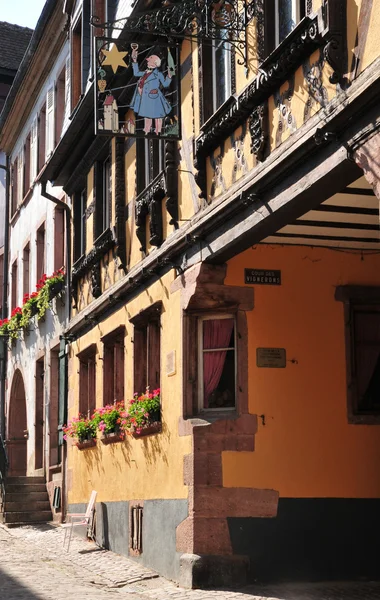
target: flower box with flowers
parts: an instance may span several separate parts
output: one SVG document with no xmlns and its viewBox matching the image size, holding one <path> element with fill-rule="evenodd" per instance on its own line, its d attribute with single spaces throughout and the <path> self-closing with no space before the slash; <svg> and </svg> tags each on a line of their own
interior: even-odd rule
<svg viewBox="0 0 380 600">
<path fill-rule="evenodd" d="M 136 437 L 140 437 L 161 431 L 160 389 L 158 388 L 150 392 L 148 387 L 144 394 L 139 395 L 136 393 L 131 401 L 130 401 L 128 409 L 128 430 Z"/>
<path fill-rule="evenodd" d="M 92 419 L 98 429 L 101 433 L 101 439 L 102 443 L 107 444 L 119 442 L 123 441 L 125 439 L 127 420 L 127 414 L 125 410 L 125 406 L 123 401 L 119 401 L 112 405 L 108 405 L 97 409 L 95 409 Z"/>
<path fill-rule="evenodd" d="M 65 441 L 68 437 L 76 439 L 74 443 L 80 451 L 82 450 L 96 445 L 96 435 L 97 429 L 92 419 L 79 416 L 68 423 L 68 425 L 63 427 Z"/>
</svg>

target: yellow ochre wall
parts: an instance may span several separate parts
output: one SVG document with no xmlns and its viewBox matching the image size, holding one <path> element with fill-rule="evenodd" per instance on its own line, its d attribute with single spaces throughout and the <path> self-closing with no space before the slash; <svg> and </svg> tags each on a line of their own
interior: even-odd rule
<svg viewBox="0 0 380 600">
<path fill-rule="evenodd" d="M 178 437 L 178 421 L 181 411 L 182 386 L 180 308 L 180 294 L 170 295 L 170 284 L 174 276 L 171 272 L 113 315 L 72 344 L 69 365 L 69 419 L 78 415 L 79 379 L 79 361 L 76 354 L 93 343 L 97 343 L 96 372 L 96 406 L 103 406 L 102 392 L 103 376 L 102 358 L 103 350 L 100 338 L 122 324 L 126 326 L 125 347 L 125 399 L 132 398 L 134 392 L 133 385 L 133 327 L 128 320 L 157 300 L 163 300 L 163 309 L 161 320 L 161 388 L 163 432 L 138 439 L 128 436 L 126 441 L 103 446 L 99 438 L 96 447 L 80 451 L 74 445 L 68 448 L 68 504 L 87 502 L 92 489 L 98 491 L 98 502 L 137 499 L 187 499 L 188 488 L 183 485 L 183 456 L 191 451 L 191 437 Z M 167 353 L 176 351 L 176 374 L 168 377 L 165 370 Z"/>
<path fill-rule="evenodd" d="M 347 252 L 307 247 L 277 247 L 262 245 L 238 255 L 229 262 L 226 285 L 242 285 L 244 281 L 244 268 L 282 269 L 282 286 L 255 286 L 254 309 L 247 314 L 249 333 L 249 412 L 265 416 L 265 427 L 259 417 L 254 452 L 223 452 L 223 485 L 227 487 L 248 487 L 278 490 L 282 497 L 315 497 L 380 498 L 380 428 L 375 425 L 351 425 L 347 424 L 346 391 L 345 343 L 343 304 L 334 300 L 335 287 L 339 285 L 380 285 L 380 256 L 354 254 Z M 287 361 L 286 368 L 256 368 L 256 347 L 281 347 L 286 349 Z"/>
</svg>

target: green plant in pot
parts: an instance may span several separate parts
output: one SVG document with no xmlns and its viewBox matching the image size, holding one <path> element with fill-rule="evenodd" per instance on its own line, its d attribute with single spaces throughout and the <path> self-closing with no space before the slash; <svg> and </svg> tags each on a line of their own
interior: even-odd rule
<svg viewBox="0 0 380 600">
<path fill-rule="evenodd" d="M 92 419 L 98 429 L 106 436 L 109 434 L 117 434 L 121 436 L 125 435 L 125 406 L 123 401 L 119 401 L 112 405 L 109 405 L 95 409 Z"/>
<path fill-rule="evenodd" d="M 87 440 L 92 440 L 96 439 L 97 427 L 93 420 L 85 417 L 80 416 L 72 419 L 67 425 L 63 427 L 64 434 L 64 438 L 66 441 L 68 437 L 76 438 L 79 443 L 83 443 Z"/>
<path fill-rule="evenodd" d="M 12 310 L 10 321 L 9 319 L 7 329 L 8 334 L 11 339 L 19 339 L 19 332 L 21 328 L 22 310 L 20 307 L 17 307 Z"/>
<path fill-rule="evenodd" d="M 28 327 L 29 323 L 33 316 L 35 316 L 38 312 L 38 292 L 34 292 L 30 295 L 26 294 L 24 297 L 24 301 L 22 309 L 22 315 L 20 321 L 20 326 L 24 328 Z"/>
<path fill-rule="evenodd" d="M 150 392 L 148 387 L 145 393 L 140 395 L 136 393 L 131 401 L 130 401 L 128 409 L 128 421 L 127 428 L 136 434 L 140 434 L 142 430 L 152 424 L 161 421 L 160 402 L 160 389 L 158 388 Z"/>
</svg>

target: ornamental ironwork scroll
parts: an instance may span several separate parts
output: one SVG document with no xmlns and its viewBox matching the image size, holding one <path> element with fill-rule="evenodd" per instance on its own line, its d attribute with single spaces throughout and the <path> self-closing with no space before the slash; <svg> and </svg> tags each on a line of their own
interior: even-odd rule
<svg viewBox="0 0 380 600">
<path fill-rule="evenodd" d="M 170 139 L 175 140 L 180 138 L 181 125 L 180 118 L 179 53 L 179 45 L 156 43 L 137 43 L 134 38 L 120 40 L 116 39 L 97 37 L 95 41 L 95 72 L 96 76 L 95 97 L 95 134 Z"/>
<path fill-rule="evenodd" d="M 247 66 L 247 52 L 246 29 L 248 23 L 254 14 L 255 0 L 243 0 L 239 2 L 235 0 L 185 0 L 180 2 L 171 3 L 167 2 L 159 8 L 131 15 L 112 22 L 101 23 L 97 16 L 92 16 L 91 23 L 97 30 L 102 29 L 106 31 L 118 30 L 123 32 L 123 37 L 128 34 L 143 34 L 175 40 L 195 40 L 199 42 L 216 40 L 227 48 L 233 47 L 239 55 L 237 63 Z"/>
</svg>

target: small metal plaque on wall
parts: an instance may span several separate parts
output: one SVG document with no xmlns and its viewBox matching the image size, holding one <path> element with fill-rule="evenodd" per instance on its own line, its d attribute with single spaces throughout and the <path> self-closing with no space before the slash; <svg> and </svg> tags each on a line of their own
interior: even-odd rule
<svg viewBox="0 0 380 600">
<path fill-rule="evenodd" d="M 277 285 L 281 285 L 281 270 L 249 269 L 245 269 L 245 284 Z"/>
<path fill-rule="evenodd" d="M 286 368 L 286 348 L 257 348 L 256 353 L 257 367 L 272 368 Z"/>
</svg>

